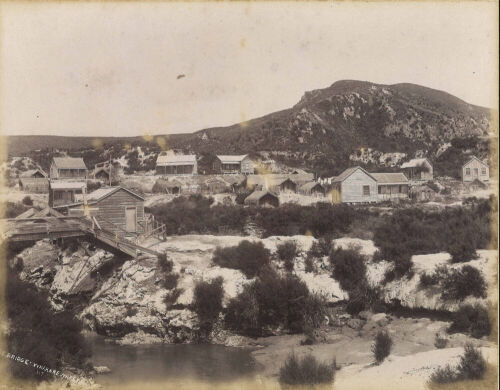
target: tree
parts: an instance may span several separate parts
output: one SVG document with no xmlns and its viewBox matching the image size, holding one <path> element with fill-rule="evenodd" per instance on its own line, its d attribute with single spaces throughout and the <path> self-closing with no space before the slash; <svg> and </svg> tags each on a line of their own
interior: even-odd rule
<svg viewBox="0 0 500 390">
<path fill-rule="evenodd" d="M 194 294 L 192 305 L 192 309 L 198 316 L 200 324 L 200 330 L 203 337 L 207 337 L 211 331 L 214 323 L 216 322 L 223 307 L 222 302 L 224 296 L 223 281 L 223 277 L 218 277 L 210 281 L 203 281 L 199 282 L 195 285 Z"/>
</svg>

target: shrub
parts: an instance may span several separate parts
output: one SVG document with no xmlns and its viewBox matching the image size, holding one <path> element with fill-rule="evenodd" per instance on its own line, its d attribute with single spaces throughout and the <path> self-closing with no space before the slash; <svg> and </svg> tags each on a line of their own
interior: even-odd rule
<svg viewBox="0 0 500 390">
<path fill-rule="evenodd" d="M 455 234 L 448 244 L 446 250 L 451 255 L 451 259 L 452 263 L 466 262 L 477 258 L 476 247 L 477 246 L 473 239 L 474 235 L 469 232 L 469 228 L 464 227 Z"/>
<path fill-rule="evenodd" d="M 438 349 L 442 349 L 446 347 L 448 343 L 448 339 L 439 335 L 440 334 L 436 334 L 435 339 L 434 346 Z"/>
<path fill-rule="evenodd" d="M 244 240 L 238 246 L 222 248 L 220 247 L 216 248 L 212 260 L 216 264 L 222 267 L 237 269 L 241 270 L 248 278 L 252 278 L 258 274 L 263 267 L 269 264 L 270 258 L 270 253 L 260 241 L 256 243 Z"/>
<path fill-rule="evenodd" d="M 29 208 L 25 206 L 26 205 L 16 202 L 4 202 L 0 203 L 0 216 L 3 218 L 14 218 L 24 212 Z"/>
<path fill-rule="evenodd" d="M 168 258 L 166 254 L 160 254 L 158 257 L 158 265 L 160 269 L 163 273 L 170 273 L 173 269 L 173 262 L 170 260 Z"/>
<path fill-rule="evenodd" d="M 308 289 L 304 282 L 292 275 L 281 276 L 268 267 L 254 282 L 245 285 L 244 290 L 236 297 L 231 299 L 227 307 L 225 320 L 227 327 L 248 335 L 265 335 L 268 329 L 283 328 L 295 333 L 303 331 L 306 326 L 318 326 L 326 313 L 326 303 L 323 298 L 310 294 Z"/>
<path fill-rule="evenodd" d="M 478 380 L 483 378 L 487 369 L 487 364 L 480 350 L 469 343 L 467 343 L 464 348 L 464 354 L 460 357 L 460 361 L 457 367 L 454 368 L 449 365 L 438 369 L 430 376 L 430 383 L 441 384 L 451 383 L 464 380 Z"/>
<path fill-rule="evenodd" d="M 298 385 L 306 385 L 329 384 L 333 382 L 336 368 L 334 364 L 327 364 L 318 362 L 312 355 L 308 355 L 301 359 L 300 359 L 293 353 L 287 357 L 284 365 L 280 369 L 279 380 L 280 384 L 283 388 L 287 388 Z"/>
<path fill-rule="evenodd" d="M 204 281 L 199 282 L 195 285 L 192 306 L 193 311 L 197 314 L 200 322 L 200 330 L 208 335 L 217 319 L 222 309 L 222 301 L 224 296 L 223 281 L 223 277 L 218 277 L 208 282 Z"/>
<path fill-rule="evenodd" d="M 297 244 L 293 241 L 287 241 L 284 243 L 278 245 L 277 250 L 278 257 L 283 261 L 285 265 L 285 269 L 290 272 L 293 271 L 294 264 L 294 260 L 298 253 Z"/>
<path fill-rule="evenodd" d="M 314 272 L 314 262 L 313 257 L 312 257 L 308 255 L 306 258 L 304 263 L 305 267 L 305 272 Z"/>
<path fill-rule="evenodd" d="M 166 274 L 163 280 L 163 287 L 168 290 L 171 290 L 176 288 L 178 283 L 179 275 L 180 274 L 172 273 L 168 273 L 170 274 Z"/>
<path fill-rule="evenodd" d="M 379 331 L 376 336 L 374 343 L 372 346 L 372 352 L 374 356 L 376 363 L 379 364 L 389 355 L 392 347 L 393 342 L 391 338 L 387 332 L 383 331 Z"/>
<path fill-rule="evenodd" d="M 308 256 L 319 258 L 326 256 L 328 256 L 332 248 L 331 247 L 332 237 L 329 235 L 325 236 L 320 237 L 317 241 L 314 241 L 310 248 L 308 252 Z"/>
<path fill-rule="evenodd" d="M 33 205 L 33 201 L 30 196 L 25 196 L 22 200 L 22 202 L 24 205 L 31 206 Z"/>
<path fill-rule="evenodd" d="M 486 362 L 479 349 L 475 348 L 472 344 L 469 343 L 464 346 L 464 353 L 461 357 L 458 367 L 458 371 L 461 379 L 470 379 L 475 380 L 480 379 L 484 376 L 487 367 Z"/>
<path fill-rule="evenodd" d="M 65 311 L 55 312 L 49 302 L 46 292 L 40 291 L 30 284 L 19 279 L 17 275 L 12 269 L 7 268 L 5 299 L 7 303 L 7 313 L 10 330 L 7 335 L 7 351 L 36 363 L 59 370 L 66 364 L 78 368 L 83 368 L 91 354 L 91 351 L 81 332 L 82 324 L 71 311 Z M 49 373 L 47 378 L 33 366 L 10 361 L 10 372 L 16 378 L 38 381 L 51 378 Z"/>
<path fill-rule="evenodd" d="M 88 181 L 87 186 L 87 192 L 90 193 L 100 188 L 101 188 L 101 182 L 97 181 Z"/>
<path fill-rule="evenodd" d="M 467 333 L 476 338 L 480 338 L 491 333 L 491 325 L 487 309 L 483 305 L 477 304 L 473 305 L 467 304 L 460 307 L 453 315 L 452 323 L 447 331 L 451 333 L 458 332 Z"/>
<path fill-rule="evenodd" d="M 183 290 L 178 288 L 174 288 L 167 293 L 164 298 L 164 302 L 167 308 L 168 309 L 169 309 L 175 304 L 177 300 L 180 296 L 182 294 Z"/>
<path fill-rule="evenodd" d="M 486 296 L 487 285 L 480 271 L 470 265 L 466 265 L 461 268 L 454 270 L 444 274 L 441 283 L 441 287 L 443 291 L 441 295 L 444 299 L 461 300 L 469 296 L 481 298 L 485 298 Z"/>
<path fill-rule="evenodd" d="M 333 268 L 332 277 L 339 281 L 341 288 L 349 292 L 353 290 L 366 280 L 366 264 L 365 266 L 366 259 L 355 250 L 351 249 L 334 248 L 330 254 L 330 263 Z"/>
</svg>

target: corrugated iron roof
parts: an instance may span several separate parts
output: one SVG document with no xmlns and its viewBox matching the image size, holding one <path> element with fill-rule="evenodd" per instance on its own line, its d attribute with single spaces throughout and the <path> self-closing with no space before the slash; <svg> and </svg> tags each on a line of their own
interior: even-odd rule
<svg viewBox="0 0 500 390">
<path fill-rule="evenodd" d="M 156 165 L 158 166 L 181 165 L 192 165 L 196 163 L 196 155 L 159 155 L 157 158 Z"/>
<path fill-rule="evenodd" d="M 82 157 L 54 157 L 53 159 L 55 166 L 59 169 L 84 169 L 86 170 L 87 168 Z"/>
<path fill-rule="evenodd" d="M 408 180 L 406 176 L 402 173 L 371 173 L 372 176 L 377 180 L 378 184 L 407 184 Z"/>
<path fill-rule="evenodd" d="M 348 178 L 348 177 L 356 171 L 359 170 L 363 171 L 364 173 L 373 179 L 376 180 L 373 176 L 364 169 L 359 166 L 355 166 L 355 167 L 348 168 L 345 170 L 339 175 L 335 177 L 332 181 L 333 182 L 341 182 Z"/>
<path fill-rule="evenodd" d="M 244 155 L 217 155 L 217 158 L 224 164 L 232 164 L 241 163 L 248 155 L 246 154 Z"/>
<path fill-rule="evenodd" d="M 248 199 L 248 201 L 257 201 L 261 199 L 264 195 L 269 194 L 274 197 L 278 198 L 276 195 L 269 191 L 261 190 L 263 191 L 255 191 L 245 198 L 245 203 Z"/>
</svg>

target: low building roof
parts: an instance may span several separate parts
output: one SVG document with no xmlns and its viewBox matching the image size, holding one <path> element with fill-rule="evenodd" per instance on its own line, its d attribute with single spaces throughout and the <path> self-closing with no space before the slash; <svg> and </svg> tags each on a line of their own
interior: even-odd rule
<svg viewBox="0 0 500 390">
<path fill-rule="evenodd" d="M 140 195 L 124 187 L 118 186 L 114 186 L 116 187 L 112 187 L 100 188 L 96 190 L 89 194 L 88 193 L 87 202 L 97 202 L 111 195 L 120 190 L 123 190 L 142 200 L 144 200 L 144 198 Z"/>
<path fill-rule="evenodd" d="M 157 157 L 156 166 L 166 166 L 187 165 L 192 165 L 196 164 L 196 155 L 160 155 Z"/>
<path fill-rule="evenodd" d="M 408 184 L 408 180 L 406 176 L 402 173 L 371 173 L 371 174 L 377 181 L 379 185 L 382 184 Z"/>
<path fill-rule="evenodd" d="M 303 190 L 312 190 L 314 187 L 319 186 L 324 190 L 325 189 L 320 183 L 312 181 L 304 184 L 298 189 Z"/>
<path fill-rule="evenodd" d="M 87 168 L 82 157 L 55 157 L 54 156 L 53 161 L 55 165 L 58 169 L 82 169 L 86 170 Z"/>
<path fill-rule="evenodd" d="M 426 158 L 417 158 L 415 159 L 411 159 L 410 161 L 406 162 L 401 165 L 401 168 L 413 168 L 421 165 L 427 163 L 430 165 L 431 165 L 428 159 Z"/>
<path fill-rule="evenodd" d="M 245 198 L 245 202 L 248 201 L 258 201 L 264 196 L 267 194 L 268 194 L 278 199 L 279 199 L 278 196 L 269 191 L 263 190 L 261 191 L 255 191 Z"/>
<path fill-rule="evenodd" d="M 27 178 L 31 177 L 37 173 L 38 172 L 41 174 L 45 177 L 47 177 L 47 175 L 43 170 L 39 169 L 32 169 L 24 172 L 19 175 L 20 178 Z"/>
<path fill-rule="evenodd" d="M 341 182 L 348 178 L 348 177 L 356 171 L 359 170 L 363 171 L 364 173 L 376 181 L 376 179 L 369 173 L 364 169 L 359 166 L 355 166 L 355 167 L 348 168 L 345 170 L 339 175 L 332 179 L 332 182 Z"/>
<path fill-rule="evenodd" d="M 248 155 L 246 154 L 244 155 L 217 155 L 217 158 L 224 164 L 234 164 L 241 163 Z"/>
<path fill-rule="evenodd" d="M 72 181 L 59 180 L 55 181 L 51 181 L 50 184 L 50 188 L 53 189 L 81 189 L 86 187 L 86 183 L 81 181 Z"/>
</svg>

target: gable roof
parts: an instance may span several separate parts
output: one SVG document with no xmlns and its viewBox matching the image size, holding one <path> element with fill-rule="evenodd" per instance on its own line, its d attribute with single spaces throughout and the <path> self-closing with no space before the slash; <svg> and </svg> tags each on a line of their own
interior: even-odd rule
<svg viewBox="0 0 500 390">
<path fill-rule="evenodd" d="M 488 163 L 487 165 L 486 163 L 475 156 L 473 156 L 465 163 L 464 163 L 462 167 L 464 167 L 470 163 L 475 160 L 477 161 L 486 167 L 488 167 Z"/>
<path fill-rule="evenodd" d="M 244 155 L 217 155 L 217 158 L 224 164 L 234 164 L 241 163 L 248 155 L 246 154 Z"/>
<path fill-rule="evenodd" d="M 303 190 L 312 190 L 314 187 L 319 186 L 324 190 L 326 189 L 321 184 L 321 183 L 316 182 L 312 181 L 304 184 L 298 189 Z"/>
<path fill-rule="evenodd" d="M 406 162 L 401 165 L 401 168 L 411 168 L 419 166 L 426 163 L 424 162 L 426 162 L 430 165 L 433 166 L 427 158 L 416 158 L 414 159 L 409 160 L 411 161 Z"/>
<path fill-rule="evenodd" d="M 278 199 L 279 199 L 278 196 L 269 191 L 263 190 L 261 191 L 255 191 L 245 198 L 244 202 L 249 201 L 257 201 L 267 194 L 268 194 Z"/>
<path fill-rule="evenodd" d="M 348 168 L 345 170 L 339 175 L 335 177 L 332 181 L 333 182 L 342 182 L 355 172 L 358 170 L 360 170 L 365 173 L 365 174 L 371 178 L 376 181 L 376 179 L 368 172 L 364 169 L 359 166 L 355 166 L 355 167 Z"/>
<path fill-rule="evenodd" d="M 171 155 L 159 155 L 157 158 L 156 165 L 159 166 L 182 165 L 192 165 L 196 164 L 196 155 L 175 155 L 169 154 Z"/>
<path fill-rule="evenodd" d="M 402 173 L 371 173 L 372 176 L 377 180 L 378 184 L 407 184 L 408 180 L 406 176 Z"/>
<path fill-rule="evenodd" d="M 39 169 L 32 169 L 24 172 L 19 175 L 20 178 L 27 178 L 32 177 L 38 172 L 44 176 L 46 179 L 47 175 L 43 170 Z"/>
<path fill-rule="evenodd" d="M 144 200 L 144 198 L 136 193 L 124 187 L 118 186 L 115 187 L 99 188 L 88 195 L 87 200 L 88 203 L 94 203 L 100 201 L 109 196 L 121 190 L 123 190 L 138 198 L 142 200 Z"/>
<path fill-rule="evenodd" d="M 58 169 L 84 169 L 86 170 L 87 168 L 82 157 L 55 157 L 54 156 L 53 161 L 55 165 Z"/>
</svg>

